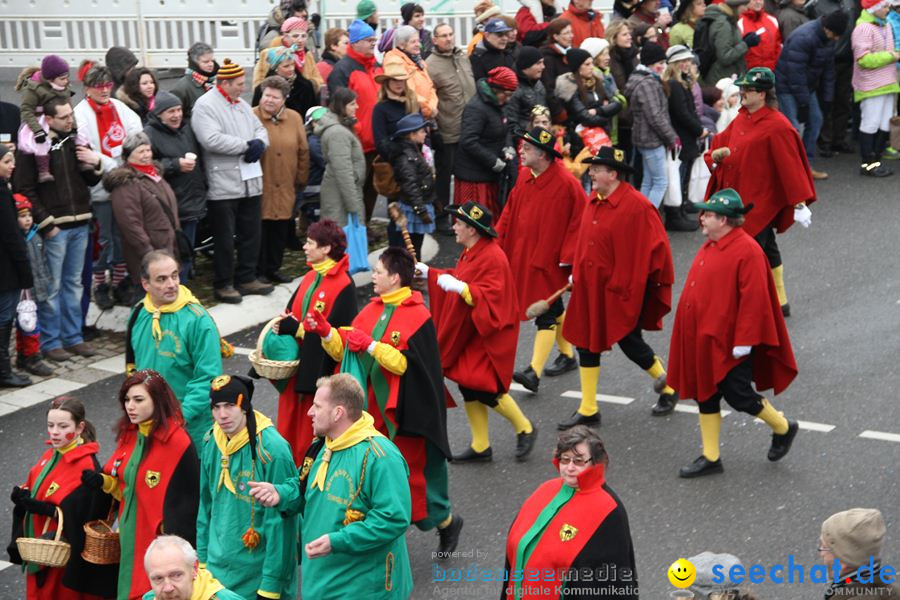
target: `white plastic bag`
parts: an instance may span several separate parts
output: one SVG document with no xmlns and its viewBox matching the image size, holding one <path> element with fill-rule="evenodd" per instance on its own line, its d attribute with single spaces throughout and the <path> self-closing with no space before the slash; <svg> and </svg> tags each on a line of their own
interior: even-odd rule
<svg viewBox="0 0 900 600">
<path fill-rule="evenodd" d="M 37 305 L 33 300 L 28 290 L 23 290 L 16 308 L 17 314 L 17 318 L 19 326 L 24 333 L 32 333 L 37 327 Z"/>
<path fill-rule="evenodd" d="M 680 172 L 681 161 L 679 157 L 681 150 L 667 150 L 666 155 L 666 168 L 668 183 L 663 201 L 663 206 L 676 207 L 680 207 L 682 203 L 682 194 Z"/>
<path fill-rule="evenodd" d="M 707 186 L 711 177 L 711 173 L 703 157 L 705 151 L 708 144 L 705 144 L 700 154 L 694 162 L 691 168 L 688 190 L 688 200 L 693 203 L 700 203 L 705 202 Z"/>
</svg>

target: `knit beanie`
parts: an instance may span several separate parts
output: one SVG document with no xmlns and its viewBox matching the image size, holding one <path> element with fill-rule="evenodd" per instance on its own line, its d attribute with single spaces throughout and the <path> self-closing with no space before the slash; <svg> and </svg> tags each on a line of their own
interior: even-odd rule
<svg viewBox="0 0 900 600">
<path fill-rule="evenodd" d="M 491 87 L 509 91 L 515 91 L 518 86 L 518 80 L 514 72 L 507 67 L 496 67 L 488 72 L 487 83 Z"/>
<path fill-rule="evenodd" d="M 283 34 L 295 30 L 308 31 L 309 26 L 309 22 L 305 19 L 298 17 L 290 17 L 283 22 L 280 29 Z"/>
<path fill-rule="evenodd" d="M 349 38 L 349 43 L 352 44 L 368 38 L 375 37 L 376 34 L 374 29 L 370 25 L 359 19 L 357 19 L 351 23 L 348 30 Z"/>
<path fill-rule="evenodd" d="M 666 60 L 666 54 L 664 49 L 660 45 L 653 42 L 648 42 L 641 48 L 640 55 L 640 63 L 645 66 L 649 66 Z"/>
<path fill-rule="evenodd" d="M 244 75 L 245 73 L 244 69 L 240 66 L 232 62 L 230 58 L 225 58 L 224 62 L 217 72 L 217 80 L 228 80 L 237 78 Z"/>
<path fill-rule="evenodd" d="M 849 17 L 843 10 L 836 10 L 823 17 L 823 26 L 836 35 L 839 36 L 843 35 L 847 31 Z"/>
<path fill-rule="evenodd" d="M 69 64 L 60 56 L 51 54 L 44 57 L 41 63 L 41 76 L 44 80 L 48 81 L 69 73 Z"/>
<path fill-rule="evenodd" d="M 735 589 L 731 589 L 727 582 L 713 583 L 714 574 L 713 569 L 716 565 L 721 566 L 721 572 L 727 574 L 733 566 L 742 566 L 741 562 L 736 556 L 729 554 L 718 554 L 707 551 L 687 559 L 694 567 L 696 574 L 695 581 L 687 588 L 696 594 L 696 598 L 707 598 L 712 592 L 729 592 L 740 588 L 732 585 Z"/>
<path fill-rule="evenodd" d="M 886 530 L 882 514 L 878 509 L 853 508 L 849 510 L 834 514 L 823 522 L 821 530 L 821 537 L 831 551 L 840 561 L 845 566 L 856 567 L 868 564 L 871 556 L 876 561 L 880 559 L 883 540 Z"/>
<path fill-rule="evenodd" d="M 522 46 L 516 60 L 516 66 L 520 71 L 531 67 L 544 57 L 543 56 L 540 50 L 532 46 Z"/>
<path fill-rule="evenodd" d="M 155 98 L 155 103 L 151 112 L 158 116 L 168 109 L 178 106 L 182 106 L 182 102 L 179 97 L 168 91 L 163 90 L 158 92 Z"/>
<path fill-rule="evenodd" d="M 113 82 L 119 85 L 123 82 L 126 75 L 134 66 L 138 64 L 138 59 L 130 49 L 120 46 L 113 46 L 107 52 L 105 58 L 105 63 L 112 75 Z"/>
<path fill-rule="evenodd" d="M 373 0 L 362 0 L 357 4 L 356 11 L 356 19 L 365 20 L 377 12 L 377 6 Z"/>
<path fill-rule="evenodd" d="M 402 5 L 400 9 L 403 24 L 408 24 L 416 12 L 420 12 L 425 13 L 421 6 L 413 2 L 409 2 Z"/>
<path fill-rule="evenodd" d="M 587 61 L 593 59 L 589 51 L 579 48 L 570 48 L 566 53 L 566 59 L 569 69 L 573 73 L 577 73 L 578 69 Z"/>
<path fill-rule="evenodd" d="M 871 14 L 872 14 L 880 9 L 888 6 L 892 6 L 893 2 L 892 0 L 862 0 L 861 3 L 862 8 L 866 10 Z"/>
<path fill-rule="evenodd" d="M 13 195 L 16 211 L 19 213 L 26 211 L 31 211 L 33 207 L 27 196 L 17 193 Z"/>
<path fill-rule="evenodd" d="M 592 58 L 596 58 L 601 53 L 609 47 L 609 43 L 606 39 L 591 37 L 583 40 L 579 47 L 589 52 Z"/>
<path fill-rule="evenodd" d="M 219 403 L 225 403 L 234 404 L 240 407 L 243 411 L 248 413 L 252 412 L 253 408 L 251 404 L 254 388 L 254 384 L 252 380 L 243 376 L 233 375 L 220 375 L 211 381 L 209 398 L 211 408 Z"/>
<path fill-rule="evenodd" d="M 143 145 L 151 145 L 151 142 L 147 134 L 140 130 L 128 135 L 125 139 L 122 145 L 122 157 L 125 161 L 134 150 Z"/>
</svg>

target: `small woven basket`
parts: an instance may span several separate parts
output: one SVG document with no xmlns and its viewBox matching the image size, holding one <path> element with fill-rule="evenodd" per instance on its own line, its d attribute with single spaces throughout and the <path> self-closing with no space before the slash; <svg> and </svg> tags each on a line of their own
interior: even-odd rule
<svg viewBox="0 0 900 600">
<path fill-rule="evenodd" d="M 71 545 L 61 539 L 63 528 L 63 514 L 60 508 L 56 506 L 56 519 L 58 523 L 57 529 L 53 540 L 48 539 L 21 537 L 16 539 L 16 544 L 20 555 L 23 561 L 38 565 L 52 567 L 62 567 L 67 564 L 71 554 Z M 50 522 L 54 519 L 46 518 L 41 536 L 47 533 Z"/>
<path fill-rule="evenodd" d="M 265 358 L 262 348 L 265 337 L 275 323 L 280 321 L 281 316 L 277 316 L 268 322 L 263 328 L 258 337 L 256 348 L 249 355 L 249 360 L 258 374 L 264 378 L 272 380 L 286 380 L 296 373 L 300 362 L 299 359 L 290 361 L 278 361 Z"/>
<path fill-rule="evenodd" d="M 106 520 L 100 519 L 87 522 L 84 526 L 85 536 L 85 542 L 81 555 L 84 560 L 90 563 L 100 565 L 108 565 L 120 563 L 120 549 L 119 532 L 112 530 L 113 514 Z"/>
</svg>

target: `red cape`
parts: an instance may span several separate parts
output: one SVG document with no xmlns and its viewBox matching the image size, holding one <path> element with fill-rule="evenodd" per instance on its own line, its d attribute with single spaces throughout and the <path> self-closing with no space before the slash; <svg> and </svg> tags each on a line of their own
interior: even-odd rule
<svg viewBox="0 0 900 600">
<path fill-rule="evenodd" d="M 753 202 L 755 208 L 746 215 L 743 229 L 754 237 L 773 222 L 779 234 L 785 231 L 793 224 L 793 208 L 800 203 L 812 204 L 817 199 L 809 164 L 801 138 L 788 120 L 779 112 L 766 106 L 751 114 L 743 107 L 738 115 L 726 129 L 714 137 L 710 150 L 727 146 L 732 154 L 714 167 L 709 151 L 703 156 L 712 173 L 707 190 L 707 196 L 723 188 L 733 188 L 739 193 L 745 205 Z"/>
<path fill-rule="evenodd" d="M 465 387 L 479 391 L 504 392 L 508 390 L 514 366 L 519 327 L 519 309 L 516 296 L 510 293 L 516 286 L 506 255 L 494 239 L 482 238 L 470 249 L 464 250 L 454 270 L 445 270 L 430 268 L 428 278 L 430 304 L 437 331 L 438 342 L 445 377 Z M 471 308 L 459 294 L 444 292 L 437 284 L 437 277 L 443 273 L 450 273 L 468 285 L 474 304 Z"/>
<path fill-rule="evenodd" d="M 533 303 L 547 297 L 567 283 L 569 270 L 559 264 L 573 265 L 576 232 L 585 203 L 585 196 L 580 183 L 559 161 L 554 161 L 548 169 L 536 178 L 527 171 L 520 173 L 496 228 L 499 235 L 498 240 L 508 258 L 515 279 L 521 320 L 528 320 L 524 311 Z"/>
<path fill-rule="evenodd" d="M 707 241 L 700 249 L 687 276 L 676 314 L 670 347 L 667 380 L 682 398 L 693 398 L 701 402 L 707 400 L 717 392 L 717 385 L 742 359 L 733 358 L 732 349 L 736 346 L 753 346 L 753 379 L 758 390 L 773 389 L 776 394 L 786 389 L 798 372 L 768 262 L 762 250 L 753 238 L 741 228 L 737 228 L 717 242 Z"/>
<path fill-rule="evenodd" d="M 673 263 L 667 236 L 657 210 L 648 200 L 630 185 L 622 182 L 609 197 L 601 201 L 594 197 L 584 211 L 578 236 L 573 273 L 573 286 L 563 330 L 564 338 L 577 347 L 600 353 L 609 349 L 639 325 L 646 330 L 662 329 L 662 318 L 671 310 L 671 287 L 674 281 Z"/>
</svg>

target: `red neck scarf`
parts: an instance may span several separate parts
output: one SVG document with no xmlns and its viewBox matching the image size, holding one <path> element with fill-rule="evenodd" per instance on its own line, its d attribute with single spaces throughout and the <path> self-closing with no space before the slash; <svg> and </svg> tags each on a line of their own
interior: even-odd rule
<svg viewBox="0 0 900 600">
<path fill-rule="evenodd" d="M 97 121 L 100 146 L 100 151 L 107 156 L 113 157 L 113 148 L 121 146 L 126 136 L 124 127 L 112 100 L 102 105 L 95 103 L 92 99 L 87 98 L 89 106 L 94 110 Z"/>
<path fill-rule="evenodd" d="M 216 88 L 227 101 L 230 104 L 238 104 L 240 103 L 240 99 L 234 100 L 236 99 L 232 99 L 217 83 Z"/>
<path fill-rule="evenodd" d="M 142 165 L 131 163 L 128 164 L 136 170 L 147 175 L 156 181 L 160 180 L 160 176 L 156 168 L 153 164 L 147 165 Z"/>
<path fill-rule="evenodd" d="M 366 57 L 356 52 L 353 48 L 348 46 L 347 51 L 347 56 L 353 60 L 361 64 L 370 75 L 375 66 L 375 57 L 374 55 Z"/>
<path fill-rule="evenodd" d="M 283 45 L 293 52 L 295 67 L 298 73 L 301 72 L 305 61 L 305 48 L 296 44 L 291 44 L 285 35 L 283 38 Z"/>
</svg>

